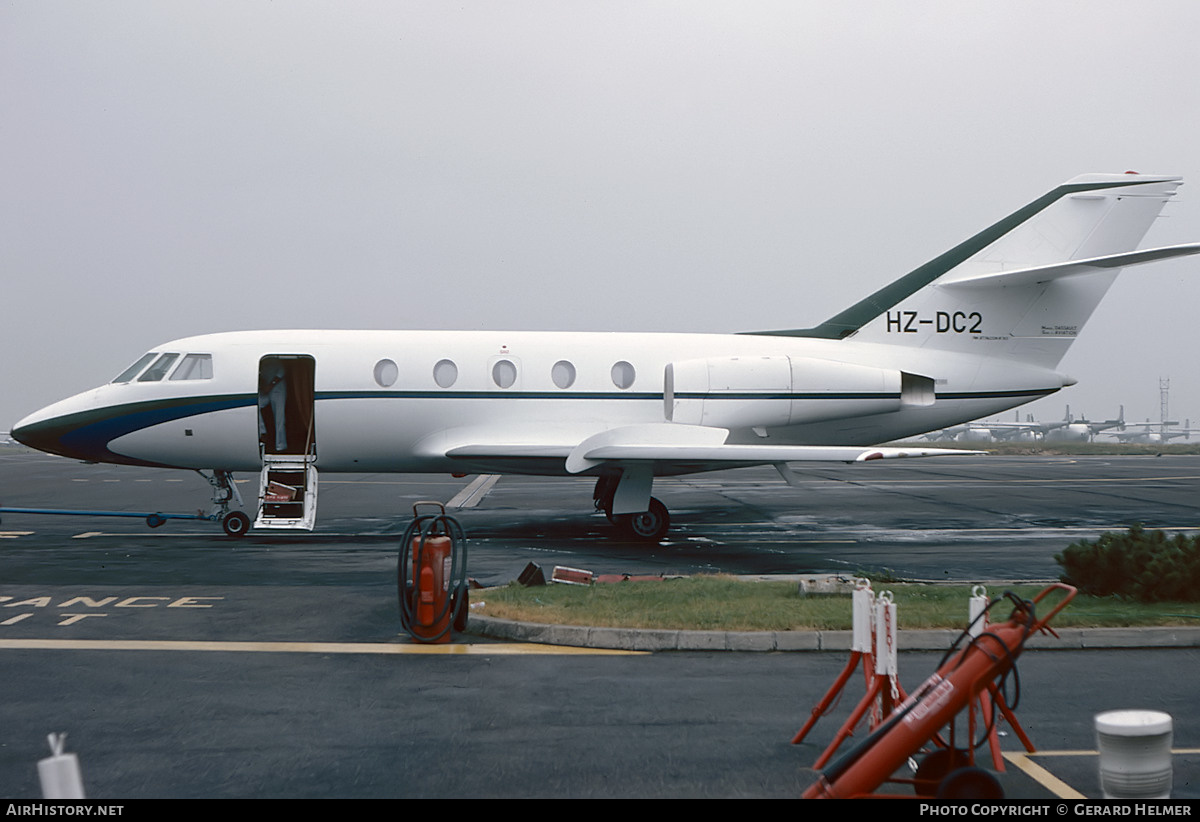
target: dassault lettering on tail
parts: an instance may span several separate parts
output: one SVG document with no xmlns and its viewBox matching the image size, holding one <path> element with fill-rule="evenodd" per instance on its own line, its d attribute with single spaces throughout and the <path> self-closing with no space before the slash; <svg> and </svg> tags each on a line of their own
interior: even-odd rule
<svg viewBox="0 0 1200 822">
<path fill-rule="evenodd" d="M 1200 252 L 1200 244 L 1134 250 L 1181 182 L 1177 177 L 1130 174 L 1088 174 L 1065 183 L 814 328 L 734 334 L 287 330 L 225 333 L 179 339 L 156 347 L 106 385 L 46 407 L 21 421 L 11 435 L 32 448 L 83 460 L 200 470 L 214 486 L 214 514 L 234 536 L 250 528 L 251 518 L 233 506 L 239 500 L 229 472 L 261 473 L 254 525 L 260 528 L 312 528 L 318 472 L 520 473 L 595 477 L 594 505 L 636 536 L 658 540 L 668 529 L 668 511 L 652 494 L 653 478 L 742 466 L 775 465 L 785 480 L 795 480 L 787 464 L 817 461 L 853 462 L 974 452 L 874 445 L 978 419 L 1051 394 L 1074 382 L 1056 367 L 1117 274 L 1124 267 Z"/>
</svg>

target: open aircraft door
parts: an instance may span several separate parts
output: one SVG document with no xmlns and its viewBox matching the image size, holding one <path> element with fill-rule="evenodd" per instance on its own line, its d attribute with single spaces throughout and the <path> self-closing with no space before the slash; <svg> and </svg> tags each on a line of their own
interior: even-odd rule
<svg viewBox="0 0 1200 822">
<path fill-rule="evenodd" d="M 310 355 L 279 355 L 263 356 L 259 365 L 258 422 L 262 467 L 255 529 L 312 530 L 315 523 L 318 483 L 315 420 L 315 361 Z"/>
</svg>

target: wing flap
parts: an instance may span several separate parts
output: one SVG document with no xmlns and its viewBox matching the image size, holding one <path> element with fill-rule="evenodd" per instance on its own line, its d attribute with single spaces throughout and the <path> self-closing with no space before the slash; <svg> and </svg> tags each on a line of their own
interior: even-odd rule
<svg viewBox="0 0 1200 822">
<path fill-rule="evenodd" d="M 886 459 L 949 456 L 980 455 L 985 452 L 955 449 L 847 446 L 778 446 L 756 445 L 723 445 L 713 446 L 637 444 L 633 445 L 611 445 L 594 448 L 584 453 L 584 458 L 592 462 L 611 461 L 644 461 L 698 463 L 741 463 L 759 464 L 797 462 L 835 462 L 852 463 Z"/>
</svg>

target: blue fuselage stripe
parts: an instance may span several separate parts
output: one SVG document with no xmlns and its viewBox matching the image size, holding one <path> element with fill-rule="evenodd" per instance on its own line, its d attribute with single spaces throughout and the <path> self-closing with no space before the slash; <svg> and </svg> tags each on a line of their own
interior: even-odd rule
<svg viewBox="0 0 1200 822">
<path fill-rule="evenodd" d="M 147 465 L 156 464 L 111 452 L 107 444 L 125 435 L 168 422 L 218 411 L 257 405 L 257 394 L 233 394 L 195 398 L 175 398 L 99 408 L 38 422 L 14 432 L 22 442 L 40 450 L 82 460 Z M 375 399 L 446 400 L 560 400 L 579 401 L 612 400 L 663 402 L 662 392 L 507 391 L 503 390 L 479 391 L 318 391 L 316 401 Z M 674 395 L 676 399 L 696 400 L 791 401 L 897 400 L 901 395 L 893 392 L 865 393 L 774 392 L 770 393 L 740 392 L 714 393 L 687 392 Z M 936 395 L 939 402 L 965 400 L 1034 398 L 1052 393 L 1058 389 L 1022 389 L 1005 391 L 950 392 Z"/>
</svg>

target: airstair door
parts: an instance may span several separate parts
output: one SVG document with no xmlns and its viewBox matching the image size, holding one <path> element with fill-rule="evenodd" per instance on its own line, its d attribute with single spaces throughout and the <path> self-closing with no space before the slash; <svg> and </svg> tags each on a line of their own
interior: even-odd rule
<svg viewBox="0 0 1200 822">
<path fill-rule="evenodd" d="M 302 456 L 298 458 L 285 455 L 265 455 L 261 477 L 258 515 L 253 527 L 260 529 L 312 530 L 315 524 L 318 476 L 316 467 L 311 460 Z"/>
<path fill-rule="evenodd" d="M 315 523 L 317 495 L 317 455 L 315 431 L 315 360 L 309 355 L 279 354 L 262 357 L 259 368 L 258 425 L 262 466 L 257 516 L 254 525 L 257 529 L 312 530 Z"/>
</svg>

